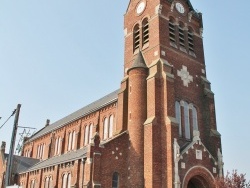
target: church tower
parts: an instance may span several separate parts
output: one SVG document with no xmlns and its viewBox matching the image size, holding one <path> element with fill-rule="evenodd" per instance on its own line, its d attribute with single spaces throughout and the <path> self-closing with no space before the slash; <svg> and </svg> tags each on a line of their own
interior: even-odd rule
<svg viewBox="0 0 250 188">
<path fill-rule="evenodd" d="M 121 130 L 127 129 L 129 134 L 128 169 L 128 187 L 144 188 L 183 187 L 213 187 L 214 177 L 223 175 L 223 164 L 221 150 L 221 139 L 217 128 L 215 114 L 214 96 L 206 75 L 202 33 L 203 29 L 202 14 L 195 11 L 189 0 L 130 0 L 128 7 L 124 16 L 125 49 L 124 72 L 124 77 L 119 95 L 118 122 Z"/>
</svg>

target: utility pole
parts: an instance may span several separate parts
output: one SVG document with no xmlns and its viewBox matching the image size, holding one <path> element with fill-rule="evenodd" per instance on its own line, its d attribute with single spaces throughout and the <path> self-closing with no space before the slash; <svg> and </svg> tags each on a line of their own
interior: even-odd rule
<svg viewBox="0 0 250 188">
<path fill-rule="evenodd" d="M 13 159 L 14 151 L 16 136 L 18 125 L 19 114 L 21 106 L 21 104 L 18 104 L 17 107 L 15 117 L 13 129 L 11 140 L 9 154 L 7 164 L 7 166 L 5 180 L 5 187 L 9 186 L 11 182 L 12 174 Z"/>
</svg>

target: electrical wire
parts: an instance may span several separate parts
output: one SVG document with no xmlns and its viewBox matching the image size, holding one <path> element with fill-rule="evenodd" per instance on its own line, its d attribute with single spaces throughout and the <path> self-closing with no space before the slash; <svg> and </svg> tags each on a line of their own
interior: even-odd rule
<svg viewBox="0 0 250 188">
<path fill-rule="evenodd" d="M 14 109 L 14 110 L 10 116 L 3 124 L 4 125 L 1 125 L 0 129 L 5 125 L 12 116 L 16 113 L 16 109 Z"/>
</svg>

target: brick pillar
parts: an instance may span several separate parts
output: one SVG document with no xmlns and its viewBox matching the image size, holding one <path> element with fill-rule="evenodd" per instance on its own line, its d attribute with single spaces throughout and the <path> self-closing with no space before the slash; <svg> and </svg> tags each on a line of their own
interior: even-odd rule
<svg viewBox="0 0 250 188">
<path fill-rule="evenodd" d="M 174 184 L 174 159 L 173 161 L 174 153 L 174 138 L 179 138 L 178 127 L 175 117 L 175 97 L 174 76 L 172 73 L 172 67 L 167 61 L 163 61 L 163 86 L 162 95 L 163 95 L 165 99 L 163 114 L 164 118 L 162 121 L 163 127 L 165 131 L 165 135 L 163 136 L 162 134 L 162 143 L 165 143 L 162 147 L 162 151 L 164 151 L 163 155 L 165 156 L 163 165 L 163 169 L 166 169 L 163 176 L 167 177 L 163 183 L 163 187 L 165 187 L 172 188 Z"/>
<path fill-rule="evenodd" d="M 126 77 L 122 80 L 121 85 L 121 87 L 120 91 L 118 95 L 118 111 L 117 109 L 118 114 L 117 115 L 116 130 L 115 134 L 118 134 L 123 131 L 127 129 L 127 123 L 128 105 L 127 97 L 128 95 L 128 77 Z"/>
<path fill-rule="evenodd" d="M 147 119 L 144 124 L 144 167 L 145 187 L 149 188 L 150 187 L 158 188 L 162 187 L 161 184 L 162 175 L 161 162 L 161 123 L 160 125 L 161 114 L 157 112 L 161 109 L 162 102 L 160 92 L 161 87 L 160 82 L 161 75 L 160 72 L 160 61 L 158 60 L 154 62 L 149 66 L 149 75 L 147 78 Z"/>
<path fill-rule="evenodd" d="M 92 158 L 88 157 L 87 156 L 86 162 L 84 168 L 84 179 L 83 188 L 90 188 L 91 184 L 92 164 L 92 160 L 93 162 Z"/>
<path fill-rule="evenodd" d="M 93 168 L 92 172 L 93 186 L 95 188 L 101 187 L 101 152 L 94 152 L 93 155 Z"/>
<path fill-rule="evenodd" d="M 79 183 L 79 188 L 83 188 L 84 180 L 84 171 L 86 159 L 82 159 L 79 165 L 79 181 L 78 185 Z"/>
<path fill-rule="evenodd" d="M 129 98 L 128 105 L 128 128 L 130 139 L 130 145 L 128 154 L 129 176 L 129 183 L 128 187 L 144 188 L 144 134 L 143 125 L 146 119 L 147 115 L 146 111 L 147 109 L 147 98 L 146 100 L 147 90 L 146 79 L 148 74 L 147 69 L 139 67 L 141 68 L 135 68 L 129 70 L 129 87 L 128 100 Z"/>
</svg>

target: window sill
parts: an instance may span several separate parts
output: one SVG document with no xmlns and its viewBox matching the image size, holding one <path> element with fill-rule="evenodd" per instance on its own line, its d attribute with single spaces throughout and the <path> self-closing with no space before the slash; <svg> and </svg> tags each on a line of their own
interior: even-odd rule
<svg viewBox="0 0 250 188">
<path fill-rule="evenodd" d="M 148 42 L 144 44 L 142 50 L 143 50 L 149 47 L 149 42 Z"/>
<path fill-rule="evenodd" d="M 194 52 L 193 51 L 189 51 L 189 55 L 190 55 L 196 58 L 196 56 Z"/>
<path fill-rule="evenodd" d="M 174 47 L 174 48 L 178 49 L 177 45 L 175 44 L 177 43 L 171 42 L 170 41 L 170 46 Z"/>
<path fill-rule="evenodd" d="M 135 55 L 139 53 L 139 48 L 137 48 L 134 52 L 133 54 Z"/>
</svg>

